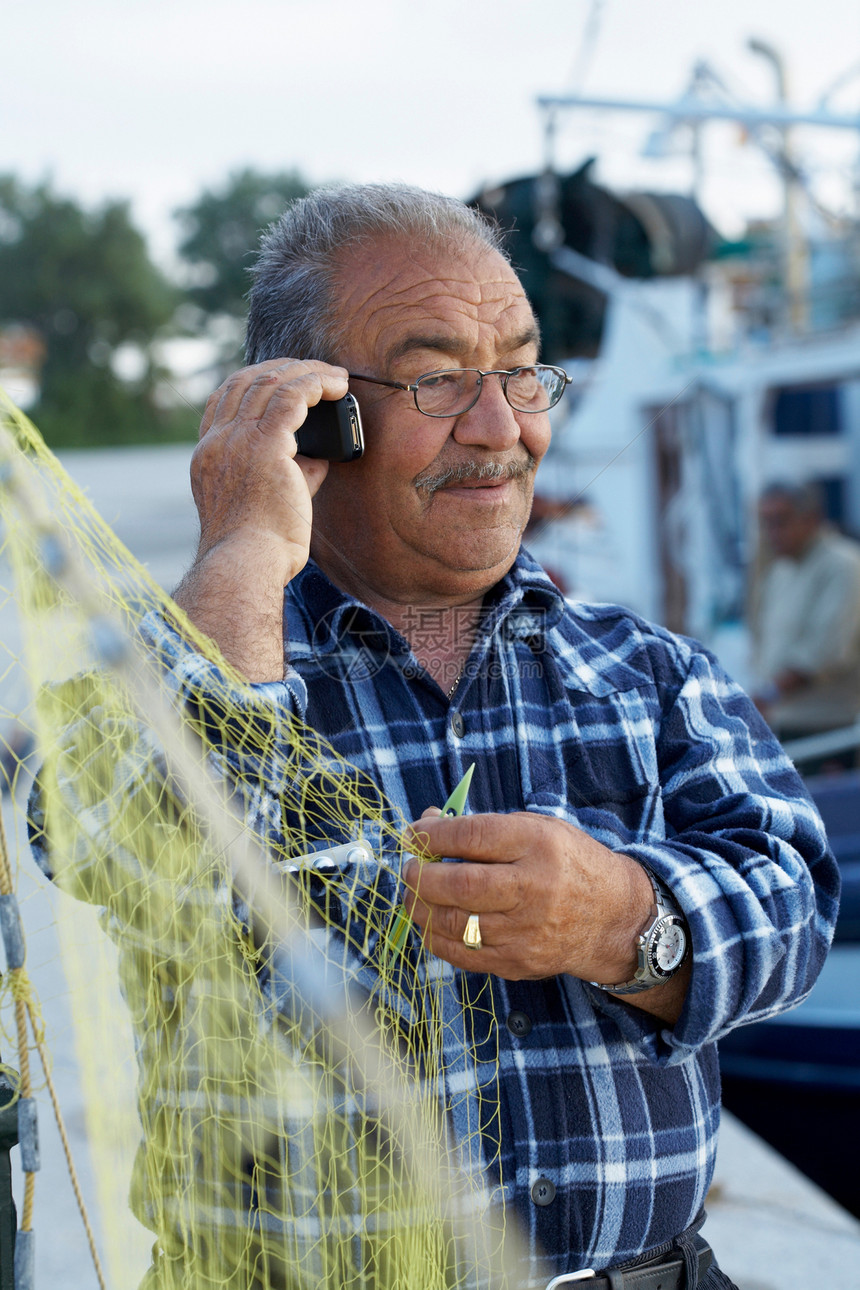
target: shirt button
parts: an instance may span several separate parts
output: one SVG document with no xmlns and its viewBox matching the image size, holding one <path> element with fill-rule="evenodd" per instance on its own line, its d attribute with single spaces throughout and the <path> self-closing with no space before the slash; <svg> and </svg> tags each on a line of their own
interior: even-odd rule
<svg viewBox="0 0 860 1290">
<path fill-rule="evenodd" d="M 547 1206 L 553 1202 L 556 1194 L 556 1188 L 552 1181 L 544 1177 L 540 1177 L 533 1185 L 531 1191 L 531 1195 L 535 1204 L 542 1207 Z"/>
<path fill-rule="evenodd" d="M 518 1038 L 525 1038 L 532 1030 L 533 1024 L 529 1016 L 525 1013 L 521 1011 L 512 1011 L 508 1016 L 506 1022 L 507 1027 L 511 1034 Z"/>
<path fill-rule="evenodd" d="M 462 738 L 465 733 L 465 722 L 460 712 L 454 712 L 450 720 L 451 728 L 455 736 Z"/>
</svg>

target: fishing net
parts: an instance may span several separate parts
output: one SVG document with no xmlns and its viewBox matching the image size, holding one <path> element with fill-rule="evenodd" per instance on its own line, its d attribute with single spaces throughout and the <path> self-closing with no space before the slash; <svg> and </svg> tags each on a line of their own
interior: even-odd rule
<svg viewBox="0 0 860 1290">
<path fill-rule="evenodd" d="M 23 840 L 27 832 L 65 900 L 62 946 L 84 1089 L 105 1267 L 102 1284 L 130 1286 L 130 1249 L 152 1246 L 146 1290 L 344 1287 L 368 1290 L 500 1285 L 520 1257 L 500 1203 L 496 1025 L 489 986 L 464 994 L 463 978 L 429 955 L 402 915 L 403 818 L 368 779 L 299 722 L 279 723 L 103 523 L 21 413 L 3 402 L 0 465 L 3 514 L 2 766 L 13 811 L 3 890 L 13 927 L 18 874 L 32 863 Z M 0 1046 L 16 1096 L 27 1103 L 30 1048 L 50 1049 L 21 953 L 9 947 L 0 1003 Z M 167 621 L 208 661 L 205 684 L 179 683 L 151 645 L 153 623 Z M 287 739 L 289 773 L 274 789 L 270 781 L 274 745 Z"/>
</svg>

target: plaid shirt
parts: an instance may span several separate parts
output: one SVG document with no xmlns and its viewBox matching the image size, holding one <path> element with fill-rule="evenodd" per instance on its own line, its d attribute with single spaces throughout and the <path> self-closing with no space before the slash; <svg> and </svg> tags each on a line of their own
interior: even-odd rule
<svg viewBox="0 0 860 1290">
<path fill-rule="evenodd" d="M 498 1081 L 501 1191 L 519 1215 L 533 1251 L 543 1250 L 556 1273 L 611 1266 L 678 1236 L 700 1212 L 713 1174 L 720 1095 L 716 1040 L 734 1026 L 768 1017 L 800 1002 L 811 988 L 828 949 L 840 886 L 821 823 L 797 775 L 751 703 L 702 646 L 645 622 L 620 606 L 566 603 L 541 568 L 523 552 L 512 570 L 487 597 L 481 627 L 462 679 L 450 701 L 389 623 L 333 586 L 312 562 L 287 588 L 284 606 L 289 663 L 284 681 L 235 689 L 235 706 L 262 708 L 285 727 L 281 765 L 276 753 L 263 775 L 271 789 L 248 808 L 259 831 L 277 832 L 283 820 L 275 787 L 290 773 L 286 727 L 296 714 L 364 772 L 407 819 L 445 800 L 470 763 L 476 763 L 467 808 L 474 812 L 534 811 L 572 822 L 610 848 L 644 862 L 667 884 L 688 919 L 693 949 L 692 975 L 684 1010 L 673 1028 L 573 976 L 517 983 L 441 967 L 454 1001 L 491 989 L 497 1026 L 477 1041 L 478 1061 L 463 1074 L 452 1114 L 456 1133 L 463 1134 L 479 1108 L 480 1079 Z M 174 685 L 185 697 L 224 687 L 224 677 L 159 619 L 149 619 L 148 639 L 164 658 Z M 445 1067 L 463 1072 L 455 1047 L 465 1042 L 460 1029 L 447 1025 Z"/>
</svg>

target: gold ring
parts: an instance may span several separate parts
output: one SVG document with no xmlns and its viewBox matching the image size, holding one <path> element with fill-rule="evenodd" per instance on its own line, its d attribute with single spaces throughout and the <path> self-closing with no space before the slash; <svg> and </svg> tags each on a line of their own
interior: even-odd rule
<svg viewBox="0 0 860 1290">
<path fill-rule="evenodd" d="M 478 915 L 473 913 L 468 916 L 464 933 L 462 938 L 464 945 L 468 948 L 478 950 L 482 948 L 482 940 Z"/>
</svg>

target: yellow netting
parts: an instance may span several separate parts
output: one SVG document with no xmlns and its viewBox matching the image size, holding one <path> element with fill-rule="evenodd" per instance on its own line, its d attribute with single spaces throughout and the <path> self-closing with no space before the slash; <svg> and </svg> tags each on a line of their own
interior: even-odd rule
<svg viewBox="0 0 860 1290">
<path fill-rule="evenodd" d="M 63 937 L 67 971 L 78 1001 L 75 1010 L 109 1286 L 125 1286 L 138 1217 L 155 1243 L 147 1290 L 187 1287 L 398 1287 L 502 1286 L 515 1258 L 491 1191 L 498 1190 L 496 1025 L 488 988 L 464 1003 L 457 980 L 417 943 L 391 947 L 399 906 L 402 820 L 369 780 L 295 722 L 289 729 L 289 768 L 273 820 L 266 778 L 274 740 L 283 738 L 266 709 L 231 702 L 239 680 L 105 526 L 23 416 L 5 402 L 0 446 L 7 594 L 17 602 L 17 628 L 5 608 L 3 711 L 6 771 L 20 813 L 27 798 L 16 781 L 41 767 L 31 831 L 48 856 L 58 886 L 78 899 Z M 180 700 L 137 630 L 146 614 L 166 617 L 221 668 L 202 702 Z M 0 1047 L 7 1063 L 17 1047 L 9 989 L 0 999 Z M 135 1052 L 130 1051 L 122 1008 L 131 1016 Z M 139 1144 L 128 1177 L 131 1143 Z"/>
</svg>

